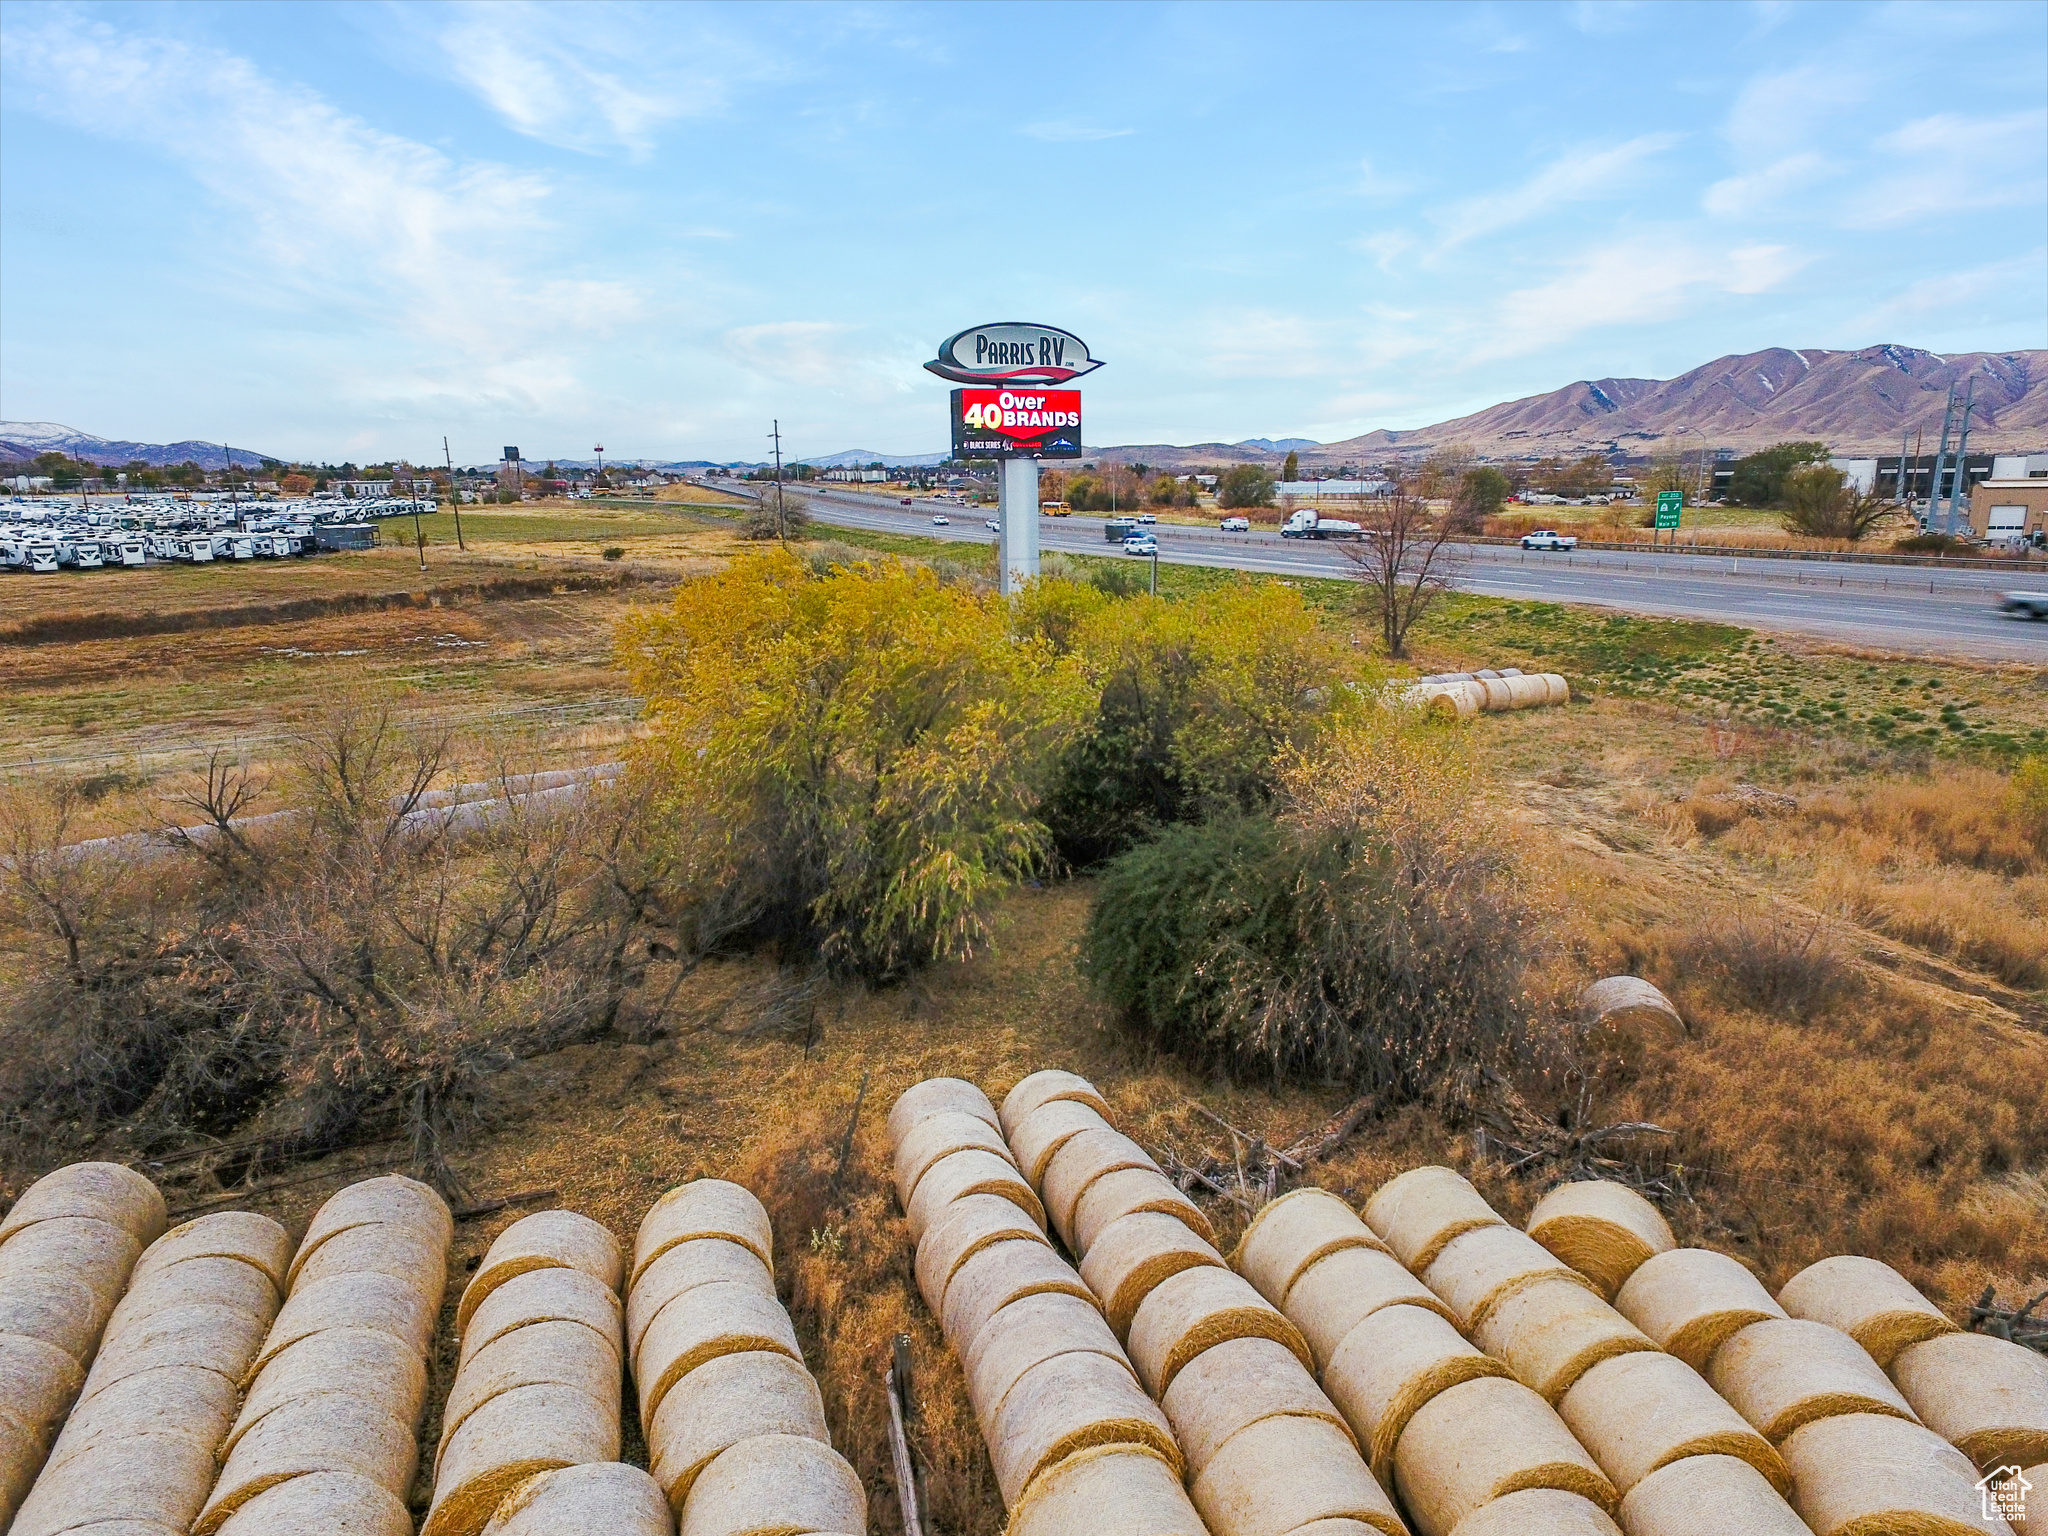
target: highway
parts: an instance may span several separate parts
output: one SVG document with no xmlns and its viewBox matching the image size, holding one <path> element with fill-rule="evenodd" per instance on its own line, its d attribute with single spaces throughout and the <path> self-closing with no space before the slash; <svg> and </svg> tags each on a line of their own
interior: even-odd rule
<svg viewBox="0 0 2048 1536">
<path fill-rule="evenodd" d="M 1689 555 L 1682 551 L 1538 553 L 1491 545 L 1455 545 L 1453 584 L 1465 591 L 1521 599 L 1590 604 L 1655 616 L 1711 620 L 1878 650 L 2048 664 L 2048 624 L 2007 617 L 1996 610 L 1997 595 L 2012 586 L 2048 586 L 2048 574 Z M 1273 531 L 1226 535 L 1215 529 L 1163 523 L 1155 528 L 1163 563 L 1207 565 L 1298 577 L 1345 577 L 1352 572 L 1339 544 L 1282 539 Z M 848 527 L 986 544 L 995 538 L 984 526 L 990 509 L 945 507 L 951 527 L 931 526 L 932 504 L 920 498 L 913 509 L 877 496 L 805 486 L 804 495 L 816 520 Z M 1042 550 L 1126 556 L 1105 541 L 1101 517 L 1078 515 L 1041 521 Z"/>
</svg>

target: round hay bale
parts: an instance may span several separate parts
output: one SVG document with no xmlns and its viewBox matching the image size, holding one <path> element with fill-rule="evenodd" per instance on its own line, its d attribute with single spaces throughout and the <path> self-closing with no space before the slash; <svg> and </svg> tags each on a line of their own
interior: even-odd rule
<svg viewBox="0 0 2048 1536">
<path fill-rule="evenodd" d="M 1571 695 L 1568 681 L 1564 676 L 1554 673 L 1545 673 L 1540 675 L 1546 686 L 1548 693 L 1548 703 L 1554 706 L 1568 703 Z"/>
<path fill-rule="evenodd" d="M 1546 1488 L 1533 1488 L 1510 1493 L 1480 1507 L 1455 1526 L 1451 1536 L 1620 1536 L 1620 1530 L 1604 1510 L 1579 1494 Z"/>
<path fill-rule="evenodd" d="M 1025 1296 L 1061 1291 L 1096 1305 L 1096 1298 L 1074 1270 L 1045 1243 L 1011 1239 L 982 1248 L 961 1264 L 947 1287 L 941 1325 L 945 1335 L 963 1355 L 972 1352 L 984 1326 L 1001 1308 Z"/>
<path fill-rule="evenodd" d="M 1476 1228 L 1506 1223 L 1463 1176 L 1446 1167 L 1426 1166 L 1410 1170 L 1385 1183 L 1368 1202 L 1363 1212 L 1366 1224 L 1406 1267 L 1420 1275 L 1453 1239 Z"/>
<path fill-rule="evenodd" d="M 1190 1362 L 1178 1375 L 1161 1403 L 1185 1456 L 1190 1475 L 1198 1478 L 1225 1443 L 1244 1429 L 1264 1419 L 1287 1415 L 1323 1419 L 1337 1428 L 1349 1443 L 1352 1434 L 1336 1407 L 1286 1346 L 1266 1338 L 1242 1338 L 1221 1343 Z"/>
<path fill-rule="evenodd" d="M 284 1295 L 292 1249 L 290 1237 L 278 1223 L 254 1212 L 227 1211 L 200 1216 L 166 1232 L 148 1247 L 136 1264 L 131 1284 L 137 1284 L 158 1270 L 193 1258 L 228 1258 L 250 1264 L 269 1277 L 280 1296 Z"/>
<path fill-rule="evenodd" d="M 54 1536 L 102 1521 L 121 1519 L 152 1521 L 183 1531 L 204 1502 L 214 1479 L 215 1463 L 211 1451 L 187 1438 L 138 1433 L 118 1441 L 118 1453 L 103 1445 L 59 1463 L 53 1457 L 36 1481 L 9 1528 L 10 1536 Z"/>
<path fill-rule="evenodd" d="M 86 1374 L 76 1358 L 58 1346 L 33 1337 L 0 1333 L 0 1412 L 16 1419 L 35 1440 L 38 1465 L 49 1438 L 79 1393 Z"/>
<path fill-rule="evenodd" d="M 1231 1338 L 1264 1337 L 1285 1345 L 1307 1369 L 1313 1369 L 1314 1359 L 1299 1329 L 1234 1272 L 1218 1266 L 1184 1270 L 1156 1286 L 1135 1313 L 1126 1343 L 1141 1380 L 1155 1397 L 1165 1394 L 1182 1368 L 1204 1351 Z"/>
<path fill-rule="evenodd" d="M 507 1495 L 484 1530 L 484 1536 L 674 1536 L 671 1512 L 655 1479 L 636 1467 L 608 1461 L 561 1468 L 533 1475 Z"/>
<path fill-rule="evenodd" d="M 655 1260 L 677 1244 L 704 1237 L 720 1237 L 752 1250 L 773 1272 L 773 1233 L 766 1210 L 752 1193 L 738 1184 L 716 1179 L 698 1179 L 667 1191 L 644 1216 L 638 1229 L 627 1289 L 637 1286 L 642 1275 Z"/>
<path fill-rule="evenodd" d="M 244 1503 L 220 1528 L 218 1536 L 412 1536 L 412 1518 L 401 1498 L 373 1481 L 347 1472 L 314 1472 L 276 1485 Z"/>
<path fill-rule="evenodd" d="M 1074 1099 L 1058 1099 L 1041 1106 L 1018 1122 L 1010 1137 L 1010 1145 L 1020 1168 L 1036 1187 L 1042 1180 L 1046 1167 L 1054 1153 L 1072 1137 L 1085 1131 L 1114 1129 L 1092 1103 Z"/>
<path fill-rule="evenodd" d="M 1285 1536 L 1313 1520 L 1351 1519 L 1387 1536 L 1407 1536 L 1406 1528 L 1380 1484 L 1369 1473 L 1346 1429 L 1322 1416 L 1285 1415 L 1256 1419 L 1224 1443 L 1190 1484 L 1190 1497 L 1210 1529 L 1228 1536 Z"/>
<path fill-rule="evenodd" d="M 619 1240 L 607 1227 L 572 1210 L 549 1210 L 531 1214 L 511 1224 L 495 1240 L 461 1295 L 456 1314 L 457 1333 L 463 1332 L 478 1305 L 499 1286 L 521 1273 L 544 1268 L 568 1268 L 584 1271 L 616 1291 L 623 1279 L 624 1258 Z"/>
<path fill-rule="evenodd" d="M 646 1430 L 651 1469 L 673 1511 L 680 1511 L 697 1477 L 715 1456 L 743 1439 L 762 1434 L 798 1436 L 831 1443 L 819 1387 L 803 1363 L 778 1353 L 751 1351 L 710 1360 L 679 1382 L 668 1394 Z"/>
<path fill-rule="evenodd" d="M 100 1449 L 132 1435 L 141 1434 L 188 1439 L 212 1458 L 236 1415 L 238 1392 L 233 1378 L 200 1367 L 165 1367 L 132 1376 L 76 1404 L 49 1454 L 52 1465 L 81 1453 Z"/>
<path fill-rule="evenodd" d="M 0 1408 L 0 1522 L 10 1522 L 20 1502 L 27 1494 L 43 1462 L 46 1445 L 46 1439 Z"/>
<path fill-rule="evenodd" d="M 1084 1257 L 1098 1234 L 1117 1218 L 1138 1211 L 1163 1211 L 1174 1215 L 1212 1245 L 1216 1234 L 1205 1213 L 1157 1168 L 1129 1168 L 1109 1172 L 1092 1181 L 1075 1207 L 1072 1233 L 1066 1237 L 1073 1252 Z"/>
<path fill-rule="evenodd" d="M 1812 1536 L 1779 1491 L 1749 1461 L 1727 1455 L 1694 1455 L 1670 1462 L 1646 1476 L 1622 1497 L 1620 1516 L 1629 1536 Z"/>
<path fill-rule="evenodd" d="M 1504 678 L 1482 674 L 1473 680 L 1476 686 L 1480 688 L 1483 695 L 1482 710 L 1486 712 L 1503 712 L 1513 707 L 1512 695 Z"/>
<path fill-rule="evenodd" d="M 420 1536 L 477 1536 L 507 1495 L 534 1474 L 563 1466 L 617 1460 L 622 1439 L 617 1391 L 602 1399 L 560 1384 L 531 1384 L 491 1397 L 442 1443 L 433 1499 Z"/>
<path fill-rule="evenodd" d="M 1127 1358 L 1093 1301 L 1064 1292 L 1043 1292 L 1020 1298 L 1001 1308 L 970 1344 L 958 1351 L 966 1378 L 969 1397 L 979 1424 L 991 1425 L 1011 1387 L 1027 1370 L 1057 1355 L 1076 1351 L 1097 1353 L 1112 1360 L 1135 1377 Z"/>
<path fill-rule="evenodd" d="M 130 1234 L 141 1248 L 155 1241 L 166 1229 L 166 1205 L 162 1194 L 150 1180 L 124 1165 L 107 1162 L 82 1162 L 59 1168 L 28 1186 L 0 1222 L 0 1247 L 4 1247 L 17 1233 L 43 1220 L 86 1217 L 105 1222 Z"/>
<path fill-rule="evenodd" d="M 1502 679 L 1508 689 L 1509 709 L 1518 710 L 1547 705 L 1550 701 L 1550 690 L 1548 684 L 1538 675 L 1519 675 L 1514 677 Z"/>
<path fill-rule="evenodd" d="M 1045 1210 L 1036 1193 L 1008 1157 L 975 1148 L 949 1154 L 932 1165 L 921 1179 L 905 1212 L 914 1242 L 920 1242 L 932 1223 L 953 1203 L 972 1194 L 993 1194 L 1013 1202 L 1043 1231 Z"/>
<path fill-rule="evenodd" d="M 932 1115 L 952 1111 L 969 1113 L 1001 1131 L 1001 1124 L 994 1106 L 978 1086 L 959 1078 L 939 1077 L 924 1080 L 911 1086 L 894 1102 L 887 1120 L 887 1134 L 892 1148 L 899 1146 L 914 1124 Z"/>
<path fill-rule="evenodd" d="M 38 1339 L 57 1347 L 76 1360 L 90 1359 L 104 1330 L 112 1305 L 107 1297 L 82 1280 L 49 1270 L 32 1277 L 33 1283 L 18 1283 L 0 1287 L 0 1333 Z"/>
<path fill-rule="evenodd" d="M 1619 1355 L 1657 1350 L 1655 1344 L 1616 1310 L 1583 1285 L 1550 1278 L 1520 1290 L 1497 1305 L 1473 1331 L 1472 1338 L 1479 1347 L 1507 1363 L 1513 1374 L 1554 1405 L 1595 1365 Z"/>
<path fill-rule="evenodd" d="M 667 1250 L 647 1268 L 627 1299 L 625 1310 L 626 1359 L 637 1363 L 640 1345 L 649 1325 L 662 1309 L 678 1297 L 704 1284 L 731 1283 L 751 1286 L 767 1297 L 777 1295 L 773 1274 L 753 1250 L 719 1238 L 700 1238 L 679 1244 Z"/>
<path fill-rule="evenodd" d="M 2043 1513 L 2044 1506 L 2037 1500 L 2033 1516 L 2008 1520 L 2015 1536 L 2048 1536 L 2048 1514 Z M 2020 1476 L 2032 1489 L 2048 1488 L 2048 1462 L 2023 1469 Z"/>
<path fill-rule="evenodd" d="M 1617 1309 L 1662 1348 L 1702 1372 L 1720 1345 L 1751 1323 L 1785 1317 L 1784 1311 L 1749 1270 L 1732 1257 L 1713 1250 L 1674 1249 L 1647 1260 L 1623 1284 L 1613 1299 Z"/>
<path fill-rule="evenodd" d="M 1319 1367 L 1325 1367 L 1352 1329 L 1381 1309 L 1394 1306 L 1421 1307 L 1454 1322 L 1449 1307 L 1389 1254 L 1373 1249 L 1353 1248 L 1333 1252 L 1316 1261 L 1296 1279 L 1289 1291 L 1287 1314 L 1301 1330 Z"/>
<path fill-rule="evenodd" d="M 1047 1242 L 1040 1228 L 1016 1203 L 999 1195 L 973 1194 L 954 1201 L 938 1214 L 917 1245 L 914 1266 L 917 1285 L 934 1317 L 944 1316 L 944 1292 L 962 1263 L 993 1243 L 1010 1240 Z"/>
<path fill-rule="evenodd" d="M 1105 1444 L 1081 1451 L 1058 1463 L 1035 1480 L 1011 1512 L 1006 1536 L 1072 1536 L 1079 1531 L 1093 1536 L 1212 1536 L 1195 1510 L 1168 1459 L 1143 1447 Z"/>
<path fill-rule="evenodd" d="M 546 1321 L 573 1321 L 581 1324 L 619 1348 L 622 1335 L 622 1307 L 616 1292 L 592 1276 L 578 1270 L 552 1269 L 526 1272 L 503 1283 L 478 1305 L 460 1342 L 458 1366 L 494 1340 L 518 1328 Z"/>
<path fill-rule="evenodd" d="M 273 1357 L 295 1342 L 328 1328 L 369 1328 L 390 1334 L 423 1358 L 431 1342 L 440 1298 L 429 1298 L 394 1277 L 374 1272 L 333 1276 L 294 1291 L 284 1303 L 244 1377 L 251 1381 Z"/>
<path fill-rule="evenodd" d="M 1384 1482 L 1391 1480 L 1395 1448 L 1411 1417 L 1436 1395 L 1470 1380 L 1508 1376 L 1508 1366 L 1471 1346 L 1440 1313 L 1405 1304 L 1380 1308 L 1350 1330 L 1332 1354 L 1323 1373 L 1323 1386 L 1357 1435 L 1374 1474 Z"/>
<path fill-rule="evenodd" d="M 1688 1032 L 1682 1017 L 1667 997 L 1653 984 L 1639 977 L 1623 975 L 1599 979 L 1587 985 L 1578 996 L 1578 1011 L 1586 1033 L 1626 1059 L 1632 1059 L 1651 1043 L 1674 1044 L 1684 1039 Z"/>
<path fill-rule="evenodd" d="M 799 1361 L 803 1358 L 790 1320 L 777 1299 L 744 1284 L 720 1283 L 697 1287 L 676 1298 L 655 1317 L 643 1338 L 636 1376 L 644 1422 L 651 1421 L 669 1390 L 695 1367 L 722 1355 L 753 1350 L 779 1352 Z"/>
<path fill-rule="evenodd" d="M 1519 1230 L 1501 1225 L 1481 1227 L 1467 1232 L 1447 1243 L 1423 1274 L 1424 1282 L 1451 1307 L 1468 1331 L 1483 1323 L 1491 1311 L 1525 1288 L 1544 1281 L 1563 1281 L 1593 1292 L 1593 1283 Z"/>
<path fill-rule="evenodd" d="M 1048 1215 L 1062 1238 L 1073 1244 L 1074 1216 L 1078 1202 L 1092 1184 L 1108 1173 L 1123 1169 L 1148 1169 L 1158 1173 L 1157 1165 L 1135 1141 L 1114 1130 L 1101 1128 L 1084 1131 L 1065 1141 L 1047 1162 L 1041 1186 Z"/>
<path fill-rule="evenodd" d="M 0 1251 L 0 1293 L 42 1285 L 47 1276 L 56 1276 L 91 1287 L 110 1311 L 124 1290 L 143 1245 L 125 1229 L 92 1217 L 51 1217 L 20 1227 Z"/>
<path fill-rule="evenodd" d="M 1804 1424 L 1826 1416 L 1890 1414 L 1914 1421 L 1911 1407 L 1860 1346 L 1845 1334 L 1821 1324 L 1789 1319 L 1772 1319 L 1750 1325 L 1721 1347 L 1708 1366 L 1708 1377 L 1715 1389 L 1748 1421 L 1776 1445 Z"/>
<path fill-rule="evenodd" d="M 416 1465 L 418 1448 L 413 1426 L 394 1419 L 376 1403 L 339 1392 L 329 1392 L 281 1406 L 247 1431 L 227 1458 L 205 1506 L 192 1527 L 193 1536 L 210 1536 L 236 1511 L 267 1488 L 317 1471 L 355 1474 L 394 1492 L 409 1488 Z"/>
<path fill-rule="evenodd" d="M 867 1530 L 867 1496 L 858 1474 L 829 1446 L 808 1438 L 763 1434 L 743 1441 L 721 1453 L 699 1476 L 680 1520 L 680 1536 L 781 1536 L 785 1533 L 861 1533 Z"/>
<path fill-rule="evenodd" d="M 1222 1267 L 1223 1261 L 1216 1251 L 1171 1214 L 1140 1211 L 1106 1227 L 1079 1266 L 1082 1279 L 1102 1302 L 1107 1320 L 1119 1339 L 1126 1335 L 1137 1308 L 1158 1284 L 1182 1270 L 1204 1266 Z"/>
<path fill-rule="evenodd" d="M 1013 1137 L 1023 1120 L 1044 1105 L 1059 1101 L 1076 1101 L 1093 1107 L 1106 1122 L 1114 1121 L 1109 1106 L 1092 1083 L 1076 1074 L 1058 1069 L 1046 1069 L 1029 1075 L 1016 1084 L 1005 1096 L 1000 1109 L 1000 1126 L 1006 1137 Z"/>
<path fill-rule="evenodd" d="M 246 1313 L 266 1329 L 277 1313 L 281 1296 L 268 1276 L 251 1265 L 231 1257 L 195 1258 L 156 1270 L 132 1284 L 107 1321 L 103 1337 L 103 1348 L 117 1340 L 126 1330 L 169 1308 L 191 1305 L 219 1305 Z M 245 1361 L 233 1368 L 238 1376 Z"/>
<path fill-rule="evenodd" d="M 1648 1258 L 1676 1247 L 1676 1240 L 1664 1218 L 1649 1201 L 1625 1185 L 1605 1180 L 1578 1180 L 1558 1186 L 1538 1201 L 1525 1226 L 1526 1233 L 1548 1251 L 1592 1281 L 1602 1297 L 1611 1300 L 1622 1283 Z"/>
<path fill-rule="evenodd" d="M 1167 1420 L 1122 1364 L 1099 1354 L 1083 1351 L 1054 1355 L 1023 1373 L 1008 1391 L 984 1434 L 1005 1505 L 1013 1508 L 1035 1476 L 1078 1450 L 1110 1443 L 1143 1445 L 1156 1451 L 1180 1469 L 1180 1455 Z"/>
<path fill-rule="evenodd" d="M 2023 1467 L 2048 1460 L 2048 1359 L 2028 1348 L 1990 1335 L 1958 1332 L 1909 1345 L 1895 1358 L 1892 1377 L 1924 1425 L 1957 1447 L 1977 1466 L 2017 1465 Z M 2048 1502 L 2048 1486 L 2044 1486 L 2040 1498 Z"/>
<path fill-rule="evenodd" d="M 1231 1255 L 1230 1264 L 1270 1301 L 1285 1309 L 1288 1289 L 1303 1271 L 1327 1254 L 1355 1246 L 1385 1250 L 1385 1245 L 1342 1199 L 1316 1187 L 1302 1187 L 1266 1204 L 1258 1213 Z"/>
<path fill-rule="evenodd" d="M 1446 1536 L 1474 1511 L 1493 1500 L 1524 1489 L 1547 1488 L 1578 1494 L 1611 1513 L 1619 1503 L 1615 1488 L 1551 1408 L 1531 1390 L 1506 1378 L 1478 1378 L 1444 1390 L 1415 1411 L 1397 1444 L 1394 1459 L 1395 1484 L 1421 1536 Z"/>
<path fill-rule="evenodd" d="M 243 1435 L 258 1422 L 286 1404 L 329 1391 L 342 1391 L 376 1404 L 401 1423 L 417 1423 L 426 1396 L 427 1372 L 421 1354 L 391 1334 L 367 1328 L 337 1327 L 311 1334 L 274 1355 L 247 1393 L 218 1453 L 229 1455 Z"/>
<path fill-rule="evenodd" d="M 1682 1458 L 1715 1455 L 1733 1456 L 1752 1465 L 1781 1495 L 1790 1487 L 1780 1454 L 1697 1374 L 1676 1357 L 1656 1352 L 1621 1355 L 1594 1366 L 1558 1404 L 1558 1413 L 1623 1495 L 1657 1469 Z"/>
<path fill-rule="evenodd" d="M 221 1370 L 224 1374 L 254 1357 L 265 1336 L 265 1321 L 236 1308 L 205 1304 L 171 1306 L 139 1319 L 103 1344 L 87 1376 L 82 1396 L 90 1397 L 119 1381 L 156 1368 L 184 1366 Z"/>
<path fill-rule="evenodd" d="M 1788 1437 L 1782 1448 L 1793 1482 L 1793 1507 L 1815 1536 L 1878 1536 L 1895 1531 L 1910 1536 L 1985 1536 L 1978 1472 L 1965 1455 L 1924 1427 L 1888 1415 L 1842 1414 L 1807 1423 Z"/>
<path fill-rule="evenodd" d="M 1013 1161 L 1011 1151 L 999 1132 L 977 1116 L 953 1110 L 926 1118 L 914 1126 L 895 1150 L 894 1176 L 899 1202 L 906 1210 L 917 1183 L 932 1164 L 951 1153 L 972 1149 L 987 1151 L 1007 1162 Z"/>
<path fill-rule="evenodd" d="M 574 1322 L 539 1323 L 516 1330 L 478 1351 L 458 1373 L 443 1411 L 438 1468 L 465 1422 L 495 1398 L 524 1387 L 548 1385 L 573 1387 L 599 1402 L 617 1401 L 623 1384 L 619 1353 L 593 1337 L 590 1330 Z"/>
<path fill-rule="evenodd" d="M 316 1212 L 292 1260 L 286 1282 L 296 1290 L 300 1270 L 325 1242 L 353 1227 L 386 1223 L 414 1229 L 444 1253 L 453 1237 L 453 1218 L 445 1201 L 428 1185 L 400 1175 L 385 1175 L 349 1185 L 328 1199 Z"/>
<path fill-rule="evenodd" d="M 1891 1266 L 1865 1256 L 1843 1255 L 1817 1261 L 1786 1282 L 1777 1298 L 1789 1316 L 1834 1327 L 1856 1339 L 1882 1368 L 1889 1369 L 1895 1357 L 1905 1346 L 1958 1331 L 1957 1325 Z"/>
</svg>

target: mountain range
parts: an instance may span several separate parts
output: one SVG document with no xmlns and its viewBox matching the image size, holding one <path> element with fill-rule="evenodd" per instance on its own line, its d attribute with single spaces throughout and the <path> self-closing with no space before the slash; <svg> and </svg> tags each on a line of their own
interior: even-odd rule
<svg viewBox="0 0 2048 1536">
<path fill-rule="evenodd" d="M 1583 381 L 1414 430 L 1377 430 L 1343 440 L 1298 447 L 1303 463 L 1319 466 L 1420 456 L 1455 443 L 1487 457 L 1512 458 L 1619 451 L 1635 457 L 1704 446 L 1750 451 L 1789 439 L 1823 440 L 1838 454 L 1897 453 L 1905 436 L 1919 434 L 1927 453 L 1937 448 L 1949 385 L 1975 389 L 1970 446 L 1984 452 L 2048 448 L 2048 350 L 1949 354 L 1891 345 L 1849 351 L 1775 349 L 1722 357 L 1670 380 L 1615 378 Z M 1102 461 L 1174 466 L 1216 462 L 1238 445 L 1130 445 L 1090 450 Z M 1265 457 L 1276 462 L 1286 450 L 1278 444 Z"/>
<path fill-rule="evenodd" d="M 1939 354 L 1894 344 L 1851 351 L 1774 349 L 1719 358 L 1672 379 L 1616 378 L 1586 380 L 1421 428 L 1373 431 L 1326 444 L 1303 438 L 1252 438 L 1230 443 L 1116 445 L 1086 450 L 1098 462 L 1177 467 L 1238 461 L 1277 464 L 1292 450 L 1311 467 L 1417 457 L 1454 444 L 1493 459 L 1620 452 L 1635 457 L 1704 446 L 1749 451 L 1793 438 L 1823 440 L 1838 454 L 1896 453 L 1907 436 L 1930 454 L 1937 447 L 1949 385 L 1975 390 L 1970 446 L 1981 453 L 2048 449 L 2048 350 Z M 0 458 L 25 460 L 52 449 L 100 464 L 197 462 L 208 469 L 224 467 L 228 452 L 221 444 L 190 441 L 161 445 L 104 439 L 53 423 L 0 422 Z M 853 449 L 804 461 L 824 468 L 870 463 L 925 467 L 944 461 L 944 452 L 903 455 Z M 652 468 L 698 468 L 706 461 L 631 461 Z M 235 462 L 252 465 L 265 456 L 236 447 Z"/>
</svg>

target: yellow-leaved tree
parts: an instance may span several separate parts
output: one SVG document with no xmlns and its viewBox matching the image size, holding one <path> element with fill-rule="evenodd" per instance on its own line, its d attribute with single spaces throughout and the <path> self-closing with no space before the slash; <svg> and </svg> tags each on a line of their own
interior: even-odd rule
<svg viewBox="0 0 2048 1536">
<path fill-rule="evenodd" d="M 661 781 L 662 826 L 707 920 L 814 954 L 838 970 L 882 980 L 935 960 L 965 958 L 986 941 L 992 897 L 1045 864 L 1052 842 L 1037 809 L 1055 752 L 1082 714 L 1086 696 L 1077 664 L 1044 636 L 1017 633 L 1002 598 L 941 582 L 929 569 L 888 561 L 834 567 L 821 574 L 779 548 L 682 585 L 669 608 L 631 619 L 621 634 L 621 657 L 646 702 Z"/>
</svg>

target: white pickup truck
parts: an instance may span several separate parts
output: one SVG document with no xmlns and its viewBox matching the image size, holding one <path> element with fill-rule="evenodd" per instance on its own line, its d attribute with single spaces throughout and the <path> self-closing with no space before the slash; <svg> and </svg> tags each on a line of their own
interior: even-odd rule
<svg viewBox="0 0 2048 1536">
<path fill-rule="evenodd" d="M 2013 591 L 2002 594 L 2000 607 L 2003 612 L 2036 620 L 2048 620 L 2048 591 L 2033 592 Z"/>
<path fill-rule="evenodd" d="M 1542 529 L 1525 534 L 1519 542 L 1523 550 L 1545 550 L 1570 552 L 1576 548 L 1578 541 L 1576 536 L 1564 535 L 1554 530 Z"/>
</svg>

